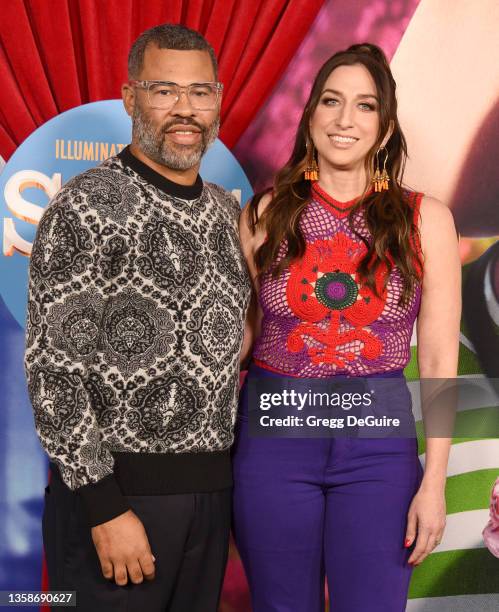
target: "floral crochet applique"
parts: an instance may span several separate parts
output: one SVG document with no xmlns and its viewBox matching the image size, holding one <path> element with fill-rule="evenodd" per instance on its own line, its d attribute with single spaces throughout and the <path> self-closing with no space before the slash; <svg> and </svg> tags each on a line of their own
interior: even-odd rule
<svg viewBox="0 0 499 612">
<path fill-rule="evenodd" d="M 312 364 L 330 364 L 340 368 L 360 357 L 371 360 L 379 357 L 383 348 L 383 342 L 368 326 L 378 318 L 384 309 L 387 296 L 385 285 L 387 270 L 385 265 L 379 266 L 375 276 L 375 283 L 378 295 L 369 288 L 362 284 L 357 273 L 358 266 L 366 251 L 365 245 L 350 238 L 340 231 L 332 238 L 309 243 L 302 259 L 290 265 L 290 275 L 287 285 L 287 300 L 291 309 L 301 320 L 287 337 L 287 349 L 295 353 L 306 350 Z"/>
</svg>

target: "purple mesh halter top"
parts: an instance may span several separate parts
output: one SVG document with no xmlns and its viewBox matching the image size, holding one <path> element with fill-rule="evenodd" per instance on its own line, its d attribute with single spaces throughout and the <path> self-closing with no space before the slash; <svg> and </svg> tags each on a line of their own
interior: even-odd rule
<svg viewBox="0 0 499 612">
<path fill-rule="evenodd" d="M 387 372 L 404 368 L 410 359 L 410 343 L 414 322 L 420 309 L 421 287 L 418 283 L 408 302 L 398 304 L 403 288 L 402 276 L 397 268 L 392 268 L 386 289 L 382 291 L 386 270 L 380 269 L 376 277 L 379 296 L 359 282 L 357 266 L 365 253 L 366 247 L 350 228 L 347 216 L 355 201 L 341 203 L 334 200 L 314 182 L 310 200 L 301 217 L 300 226 L 306 241 L 306 252 L 302 259 L 292 263 L 276 280 L 268 273 L 261 277 L 259 299 L 263 314 L 261 333 L 255 344 L 253 358 L 257 365 L 291 376 L 306 377 L 327 377 L 341 374 L 358 376 Z M 354 212 L 353 222 L 357 231 L 366 238 L 370 237 L 362 211 Z M 423 194 L 406 192 L 407 200 L 416 213 Z M 283 243 L 278 257 L 284 257 L 286 247 Z"/>
</svg>

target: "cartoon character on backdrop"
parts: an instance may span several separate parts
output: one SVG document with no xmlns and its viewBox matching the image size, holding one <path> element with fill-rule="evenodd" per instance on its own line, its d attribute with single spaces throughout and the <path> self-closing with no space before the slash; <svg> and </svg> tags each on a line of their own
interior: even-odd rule
<svg viewBox="0 0 499 612">
<path fill-rule="evenodd" d="M 493 384 L 499 373 L 499 214 L 497 208 L 499 189 L 497 166 L 499 126 L 499 76 L 494 59 L 499 51 L 495 27 L 499 24 L 498 3 L 485 1 L 473 6 L 465 2 L 454 2 L 450 13 L 443 4 L 422 0 L 392 61 L 393 70 L 398 83 L 401 120 L 407 135 L 410 155 L 406 175 L 407 182 L 440 198 L 452 208 L 461 240 L 461 253 L 463 264 L 463 309 L 459 376 L 485 374 Z M 483 548 L 482 531 L 488 517 L 489 494 L 498 471 L 498 442 L 483 416 L 487 406 L 479 406 L 457 417 L 472 416 L 473 429 L 480 427 L 482 439 L 456 439 L 451 450 L 450 471 L 447 489 L 448 504 L 447 539 L 434 555 L 433 568 L 422 566 L 413 578 L 413 595 L 438 595 L 443 591 L 458 593 L 497 593 L 497 578 L 484 579 L 486 568 L 491 567 L 490 577 L 497 576 L 497 567 L 492 557 Z M 497 553 L 499 534 L 495 523 L 497 498 L 490 499 L 490 521 L 484 531 L 485 543 L 493 554 Z M 497 400 L 492 415 L 497 419 Z M 429 576 L 439 565 L 442 570 Z M 498 389 L 496 380 L 492 386 L 497 394 Z M 466 489 L 472 482 L 474 493 Z"/>
</svg>

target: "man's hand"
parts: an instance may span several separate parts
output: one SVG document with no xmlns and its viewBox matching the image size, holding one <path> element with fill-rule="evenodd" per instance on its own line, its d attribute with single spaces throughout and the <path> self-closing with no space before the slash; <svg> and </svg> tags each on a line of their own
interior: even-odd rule
<svg viewBox="0 0 499 612">
<path fill-rule="evenodd" d="M 92 528 L 92 537 L 101 564 L 102 572 L 105 578 L 110 579 L 114 577 L 115 583 L 121 586 L 128 584 L 128 576 L 134 585 L 141 583 L 143 579 L 152 580 L 155 574 L 154 559 L 143 524 L 132 511 L 129 510 L 115 518 Z"/>
</svg>

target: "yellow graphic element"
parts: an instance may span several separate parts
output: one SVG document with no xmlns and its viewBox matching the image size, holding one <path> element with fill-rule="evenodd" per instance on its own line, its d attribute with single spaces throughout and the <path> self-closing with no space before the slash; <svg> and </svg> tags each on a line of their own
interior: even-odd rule
<svg viewBox="0 0 499 612">
<path fill-rule="evenodd" d="M 97 142 L 81 140 L 71 140 L 55 139 L 55 158 L 63 160 L 88 161 L 103 161 L 110 157 L 117 155 L 126 145 L 121 143 Z"/>
</svg>

